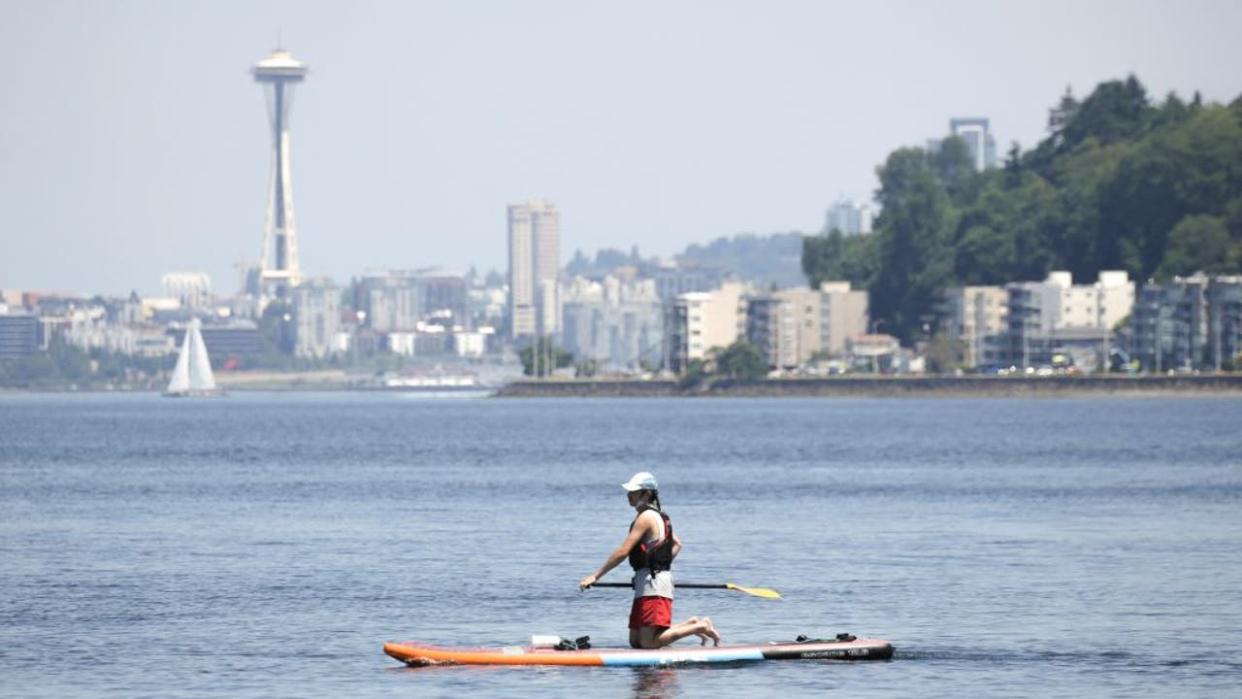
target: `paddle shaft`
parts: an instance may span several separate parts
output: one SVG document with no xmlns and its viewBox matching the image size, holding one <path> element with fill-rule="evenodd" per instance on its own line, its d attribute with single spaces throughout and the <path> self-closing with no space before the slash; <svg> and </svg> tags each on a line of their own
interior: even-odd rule
<svg viewBox="0 0 1242 699">
<path fill-rule="evenodd" d="M 704 589 L 730 589 L 727 584 L 686 583 L 675 583 L 675 588 Z M 632 583 L 606 582 L 596 582 L 591 587 L 612 588 L 633 588 Z"/>
</svg>

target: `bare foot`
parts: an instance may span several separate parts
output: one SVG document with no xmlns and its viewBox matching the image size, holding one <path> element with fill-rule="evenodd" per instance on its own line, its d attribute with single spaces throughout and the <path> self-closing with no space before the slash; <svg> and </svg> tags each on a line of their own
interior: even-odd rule
<svg viewBox="0 0 1242 699">
<path fill-rule="evenodd" d="M 722 637 L 716 629 L 708 617 L 703 617 L 702 622 L 707 626 L 702 633 L 703 641 L 704 646 L 706 643 L 706 638 L 711 638 L 713 641 L 713 645 L 719 646 Z"/>
</svg>

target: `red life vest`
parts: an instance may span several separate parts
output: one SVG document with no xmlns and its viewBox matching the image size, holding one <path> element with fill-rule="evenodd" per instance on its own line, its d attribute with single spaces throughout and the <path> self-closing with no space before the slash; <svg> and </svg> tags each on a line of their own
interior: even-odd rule
<svg viewBox="0 0 1242 699">
<path fill-rule="evenodd" d="M 645 543 L 641 541 L 635 544 L 628 554 L 628 562 L 635 571 L 648 568 L 653 576 L 657 571 L 670 570 L 673 557 L 673 531 L 669 517 L 663 511 L 648 505 L 640 509 L 639 516 L 647 510 L 654 510 L 662 518 L 664 526 L 664 536 L 659 539 Z M 631 531 L 637 521 L 637 515 L 629 527 Z"/>
</svg>

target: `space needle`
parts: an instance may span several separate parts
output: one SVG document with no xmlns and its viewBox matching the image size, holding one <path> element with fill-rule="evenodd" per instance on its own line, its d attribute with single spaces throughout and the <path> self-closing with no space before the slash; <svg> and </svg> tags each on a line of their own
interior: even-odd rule
<svg viewBox="0 0 1242 699">
<path fill-rule="evenodd" d="M 293 58 L 290 52 L 277 48 L 271 55 L 255 64 L 251 71 L 255 81 L 263 86 L 272 130 L 272 163 L 261 259 L 260 279 L 263 291 L 274 290 L 276 297 L 284 297 L 288 289 L 301 282 L 291 180 L 289 114 L 294 85 L 303 81 L 308 72 L 306 64 Z"/>
</svg>

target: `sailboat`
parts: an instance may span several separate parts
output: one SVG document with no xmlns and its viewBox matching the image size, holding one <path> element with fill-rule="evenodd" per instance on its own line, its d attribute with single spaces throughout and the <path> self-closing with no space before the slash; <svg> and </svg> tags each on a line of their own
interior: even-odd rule
<svg viewBox="0 0 1242 699">
<path fill-rule="evenodd" d="M 194 318 L 187 329 L 183 340 L 178 359 L 168 386 L 164 393 L 165 396 L 174 397 L 217 395 L 221 393 L 214 380 L 207 351 L 201 335 L 201 323 L 198 318 Z"/>
</svg>

